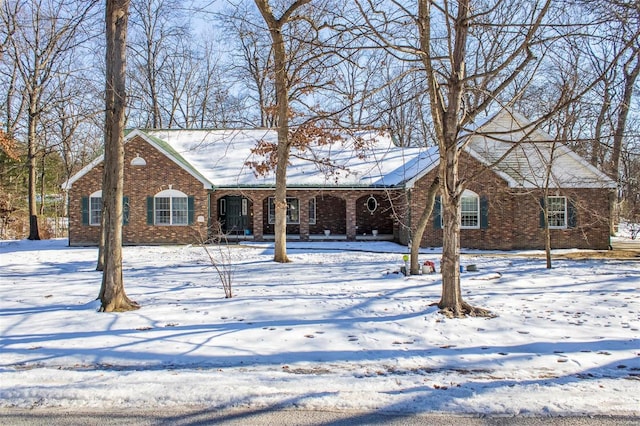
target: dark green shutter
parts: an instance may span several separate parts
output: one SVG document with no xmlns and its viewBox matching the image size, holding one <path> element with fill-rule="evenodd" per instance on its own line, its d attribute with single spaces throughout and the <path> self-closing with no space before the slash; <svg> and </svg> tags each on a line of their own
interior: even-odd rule
<svg viewBox="0 0 640 426">
<path fill-rule="evenodd" d="M 545 217 L 545 200 L 544 198 L 540 198 L 540 209 L 541 207 L 540 214 L 540 218 L 539 227 L 541 228 L 545 228 L 545 222 L 546 224 Z"/>
<path fill-rule="evenodd" d="M 81 200 L 81 206 L 82 224 L 85 225 L 89 225 L 89 197 L 83 196 Z"/>
<path fill-rule="evenodd" d="M 575 228 L 577 225 L 577 213 L 575 205 L 569 198 L 566 199 L 567 205 L 567 213 L 568 217 L 567 220 L 567 224 L 568 228 Z"/>
<path fill-rule="evenodd" d="M 149 225 L 153 225 L 154 223 L 154 197 L 148 195 L 147 200 L 147 224 Z"/>
<path fill-rule="evenodd" d="M 440 196 L 436 196 L 435 198 L 433 210 L 432 214 L 434 218 L 434 223 L 433 221 L 434 229 L 440 229 L 442 228 L 441 217 L 441 198 Z"/>
<path fill-rule="evenodd" d="M 123 200 L 123 225 L 128 225 L 129 221 L 130 208 L 129 207 L 129 197 L 124 195 Z"/>
<path fill-rule="evenodd" d="M 483 229 L 488 229 L 489 225 L 488 218 L 488 201 L 486 197 L 481 197 L 480 200 L 480 228 Z"/>
<path fill-rule="evenodd" d="M 194 222 L 194 218 L 195 214 L 194 207 L 194 201 L 195 201 L 193 196 L 189 196 L 188 199 L 188 224 L 193 226 Z"/>
</svg>

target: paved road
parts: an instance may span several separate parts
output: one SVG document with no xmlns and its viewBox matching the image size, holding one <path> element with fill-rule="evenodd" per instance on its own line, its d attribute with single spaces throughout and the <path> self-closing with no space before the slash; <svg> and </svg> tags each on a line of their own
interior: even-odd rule
<svg viewBox="0 0 640 426">
<path fill-rule="evenodd" d="M 378 414 L 365 412 L 282 410 L 270 408 L 263 410 L 189 410 L 177 409 L 173 411 L 130 411 L 114 410 L 109 412 L 97 411 L 72 412 L 67 410 L 45 409 L 24 410 L 10 409 L 0 409 L 0 425 L 20 426 L 25 425 L 35 426 L 54 425 L 130 425 L 149 426 L 166 425 L 187 426 L 215 424 L 220 425 L 280 425 L 323 426 L 371 425 L 412 426 L 416 425 L 495 426 L 511 425 L 522 426 L 640 426 L 640 417 L 621 416 L 563 417 L 531 417 L 489 416 L 485 417 L 441 414 L 414 415 L 390 414 Z"/>
</svg>

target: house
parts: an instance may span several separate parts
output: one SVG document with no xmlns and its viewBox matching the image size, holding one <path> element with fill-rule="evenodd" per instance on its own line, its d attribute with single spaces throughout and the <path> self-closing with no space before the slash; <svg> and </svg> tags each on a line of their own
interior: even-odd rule
<svg viewBox="0 0 640 426">
<path fill-rule="evenodd" d="M 610 201 L 615 187 L 614 182 L 563 145 L 552 143 L 549 136 L 538 130 L 525 134 L 521 129 L 530 123 L 517 113 L 502 111 L 465 138 L 460 170 L 468 184 L 462 199 L 461 243 L 463 247 L 506 250 L 544 247 L 543 211 L 547 211 L 553 247 L 606 249 L 609 244 Z M 230 240 L 270 241 L 274 238 L 274 173 L 259 174 L 249 164 L 263 161 L 253 150 L 258 142 L 276 143 L 276 130 L 253 129 L 249 130 L 133 130 L 125 138 L 124 218 L 123 239 L 124 244 L 185 244 L 197 242 L 218 222 Z M 292 240 L 388 240 L 408 245 L 425 202 L 427 188 L 436 175 L 439 157 L 437 148 L 403 148 L 395 146 L 390 136 L 373 132 L 360 132 L 346 137 L 340 142 L 293 151 L 288 169 L 287 210 L 287 237 Z M 69 245 L 90 245 L 98 242 L 101 213 L 102 157 L 99 157 L 63 184 L 69 199 Z M 437 199 L 432 222 L 422 240 L 422 246 L 441 246 L 442 230 Z M 526 143 L 515 143 L 525 137 Z"/>
</svg>

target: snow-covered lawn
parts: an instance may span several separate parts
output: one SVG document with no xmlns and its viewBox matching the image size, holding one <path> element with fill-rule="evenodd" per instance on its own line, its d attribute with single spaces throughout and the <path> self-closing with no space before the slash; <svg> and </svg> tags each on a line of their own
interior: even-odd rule
<svg viewBox="0 0 640 426">
<path fill-rule="evenodd" d="M 477 264 L 479 272 L 463 272 L 462 285 L 467 301 L 498 313 L 498 318 L 445 319 L 432 304 L 440 299 L 441 282 L 438 274 L 405 277 L 397 273 L 406 248 L 390 243 L 289 243 L 290 264 L 273 263 L 271 246 L 231 246 L 234 299 L 225 299 L 221 285 L 202 248 L 194 246 L 125 247 L 124 275 L 128 295 L 143 306 L 139 311 L 117 314 L 96 313 L 101 274 L 95 271 L 96 248 L 68 248 L 65 240 L 0 242 L 0 407 L 46 407 L 81 408 L 202 406 L 211 407 L 298 407 L 312 409 L 368 409 L 391 412 L 427 412 L 526 414 L 640 414 L 640 262 L 636 260 L 555 260 L 553 270 L 545 270 L 543 259 L 511 253 L 472 253 L 463 255 L 463 264 Z M 440 252 L 425 250 L 422 259 L 439 263 Z"/>
</svg>

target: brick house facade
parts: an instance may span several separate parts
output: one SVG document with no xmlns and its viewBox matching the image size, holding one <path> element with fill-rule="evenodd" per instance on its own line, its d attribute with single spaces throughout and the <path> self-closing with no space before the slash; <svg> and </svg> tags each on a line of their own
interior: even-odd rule
<svg viewBox="0 0 640 426">
<path fill-rule="evenodd" d="M 468 183 L 467 189 L 477 195 L 480 202 L 480 215 L 485 217 L 476 229 L 471 227 L 461 229 L 460 233 L 461 247 L 477 249 L 503 250 L 526 249 L 543 249 L 545 245 L 545 231 L 541 205 L 544 199 L 544 189 L 534 189 L 510 188 L 505 180 L 489 170 L 484 172 L 481 180 L 473 180 Z M 572 217 L 567 219 L 567 225 L 550 230 L 552 248 L 609 249 L 610 221 L 609 211 L 614 193 L 610 187 L 592 188 L 553 189 L 549 195 L 565 198 Z M 409 211 L 417 213 L 425 202 L 428 187 L 437 174 L 437 170 L 433 170 L 419 180 L 412 190 L 408 190 Z M 438 197 L 432 216 L 421 242 L 422 247 L 441 247 L 443 234 L 438 213 Z M 482 167 L 476 160 L 468 155 L 462 154 L 460 164 L 461 176 L 465 178 L 476 175 Z M 406 245 L 410 240 L 409 232 L 404 232 L 398 240 Z M 415 230 L 415 225 L 408 228 Z"/>
<path fill-rule="evenodd" d="M 257 141 L 270 135 L 269 131 L 191 131 L 134 131 L 127 135 L 125 146 L 124 213 L 123 244 L 189 244 L 198 242 L 218 224 L 230 240 L 270 241 L 274 238 L 273 182 L 245 170 L 239 174 Z M 545 239 L 545 205 L 550 226 L 552 248 L 606 249 L 609 245 L 610 204 L 616 184 L 565 148 L 557 166 L 557 182 L 546 189 L 534 184 L 535 173 L 508 159 L 503 167 L 487 167 L 487 153 L 501 149 L 494 144 L 483 153 L 478 141 L 463 152 L 460 161 L 461 176 L 467 183 L 462 202 L 461 247 L 481 249 L 543 249 Z M 346 148 L 342 154 L 335 148 L 331 152 L 349 172 L 318 183 L 308 178 L 318 175 L 317 170 L 293 164 L 289 179 L 287 236 L 293 240 L 386 240 L 408 245 L 423 209 L 427 190 L 437 173 L 437 150 L 391 147 L 371 152 L 376 161 L 365 164 L 364 155 L 357 156 Z M 102 159 L 98 158 L 63 185 L 69 191 L 69 245 L 89 245 L 98 243 L 101 199 Z M 421 243 L 425 247 L 442 246 L 439 199 Z M 493 119 L 497 126 L 509 126 L 516 117 L 503 115 Z M 535 157 L 525 149 L 526 165 L 535 164 Z"/>
<path fill-rule="evenodd" d="M 200 235 L 206 235 L 206 222 L 198 222 L 198 217 L 207 218 L 209 192 L 202 183 L 185 170 L 179 167 L 165 155 L 140 137 L 136 137 L 125 143 L 124 189 L 125 213 L 123 232 L 123 243 L 128 245 L 143 244 L 182 244 L 196 242 Z M 74 182 L 68 196 L 69 210 L 69 245 L 95 245 L 99 241 L 100 229 L 98 218 L 91 218 L 90 203 L 92 194 L 100 195 L 103 167 L 100 162 L 91 167 L 81 178 Z M 192 207 L 188 212 L 187 222 L 186 226 L 179 226 L 155 224 L 150 214 L 150 199 L 167 188 L 187 194 L 187 201 Z"/>
</svg>

